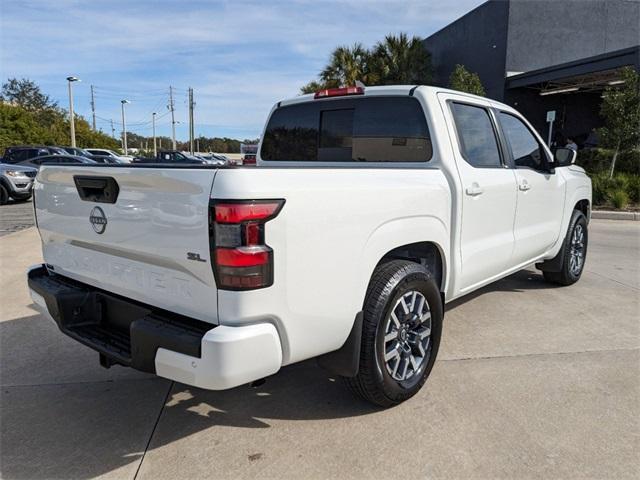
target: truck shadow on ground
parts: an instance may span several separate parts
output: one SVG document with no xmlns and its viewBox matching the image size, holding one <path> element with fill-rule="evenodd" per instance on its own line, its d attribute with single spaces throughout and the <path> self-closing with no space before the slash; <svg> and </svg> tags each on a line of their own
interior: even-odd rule
<svg viewBox="0 0 640 480">
<path fill-rule="evenodd" d="M 64 337 L 50 321 L 38 315 L 0 322 L 0 377 L 3 387 L 0 408 L 0 461 L 3 478 L 86 478 L 104 474 L 140 461 L 147 445 L 152 450 L 208 429 L 223 427 L 247 429 L 267 429 L 282 420 L 328 420 L 376 414 L 379 409 L 353 397 L 340 380 L 329 375 L 312 360 L 286 367 L 258 387 L 243 386 L 227 391 L 206 391 L 145 375 L 129 374 L 118 366 L 108 374 L 96 369 L 97 358 L 84 347 Z M 523 271 L 489 286 L 454 304 L 452 308 L 490 291 L 520 291 L 553 287 L 532 271 Z M 25 354 L 20 354 L 20 345 L 41 345 Z M 72 372 L 59 381 L 54 373 L 60 371 Z M 35 368 L 45 372 L 36 378 L 28 376 Z"/>
<path fill-rule="evenodd" d="M 546 281 L 541 272 L 532 268 L 533 269 L 522 270 L 502 279 L 492 283 L 447 304 L 445 310 L 446 311 L 452 310 L 490 292 L 505 292 L 520 293 L 532 290 L 544 290 L 562 288 L 561 286 Z"/>
<path fill-rule="evenodd" d="M 85 347 L 65 338 L 50 321 L 38 315 L 0 322 L 0 377 L 3 386 L 0 399 L 0 468 L 2 478 L 87 478 L 102 475 L 126 467 L 122 472 L 114 473 L 118 477 L 128 477 L 133 464 L 137 464 L 154 433 L 149 449 L 155 449 L 210 428 L 269 429 L 275 420 L 327 420 L 366 415 L 376 412 L 376 408 L 351 396 L 338 380 L 331 377 L 312 360 L 284 368 L 259 387 L 243 386 L 227 391 L 207 391 L 115 367 L 105 372 L 96 368 L 98 357 Z M 29 352 L 20 355 L 20 345 Z M 30 348 L 34 343 L 40 344 L 42 348 Z"/>
</svg>

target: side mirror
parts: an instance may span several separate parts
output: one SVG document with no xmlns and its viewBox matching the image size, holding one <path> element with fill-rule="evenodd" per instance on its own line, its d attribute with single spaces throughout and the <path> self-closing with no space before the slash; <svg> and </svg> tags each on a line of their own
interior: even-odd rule
<svg viewBox="0 0 640 480">
<path fill-rule="evenodd" d="M 568 148 L 558 148 L 555 152 L 554 159 L 554 163 L 556 167 L 560 167 L 567 166 L 574 164 L 577 157 L 577 153 L 575 150 Z"/>
</svg>

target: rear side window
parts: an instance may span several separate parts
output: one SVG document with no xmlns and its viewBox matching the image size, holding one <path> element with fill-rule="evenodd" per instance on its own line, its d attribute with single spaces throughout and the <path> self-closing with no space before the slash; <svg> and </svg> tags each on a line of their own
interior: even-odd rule
<svg viewBox="0 0 640 480">
<path fill-rule="evenodd" d="M 282 107 L 274 111 L 267 126 L 262 145 L 261 154 L 262 160 L 273 161 L 368 162 L 426 162 L 432 158 L 432 145 L 424 113 L 418 101 L 411 97 L 364 97 L 345 99 L 323 100 Z"/>
<path fill-rule="evenodd" d="M 461 153 L 466 161 L 474 167 L 483 168 L 502 167 L 500 152 L 498 146 L 496 135 L 491 119 L 487 110 L 482 107 L 458 103 L 452 103 L 451 108 L 459 140 Z"/>
</svg>

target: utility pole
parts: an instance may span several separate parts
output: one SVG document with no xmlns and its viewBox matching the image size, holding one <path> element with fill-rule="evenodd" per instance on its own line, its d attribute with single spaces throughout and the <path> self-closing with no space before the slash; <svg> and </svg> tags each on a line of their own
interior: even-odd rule
<svg viewBox="0 0 640 480">
<path fill-rule="evenodd" d="M 157 157 L 156 136 L 155 128 L 156 112 L 153 112 L 152 115 L 153 138 L 153 151 L 154 157 Z"/>
<path fill-rule="evenodd" d="M 195 142 L 195 117 L 194 113 L 195 109 L 194 95 L 193 88 L 191 88 L 191 133 L 192 141 Z"/>
<path fill-rule="evenodd" d="M 122 114 L 123 136 L 123 146 L 124 156 L 128 155 L 127 144 L 126 120 L 125 117 L 125 104 L 131 103 L 128 100 L 124 99 L 122 101 L 121 99 Z"/>
<path fill-rule="evenodd" d="M 189 146 L 190 154 L 194 154 L 193 135 L 193 92 L 192 88 L 188 88 L 188 108 L 189 138 Z"/>
<path fill-rule="evenodd" d="M 69 101 L 70 131 L 71 143 L 71 147 L 76 147 L 75 130 L 74 118 L 73 97 L 72 83 L 80 80 L 73 76 L 67 77 L 68 85 Z"/>
<path fill-rule="evenodd" d="M 111 125 L 112 137 L 115 138 L 115 130 L 114 126 L 113 119 L 110 120 Z"/>
<path fill-rule="evenodd" d="M 96 120 L 95 107 L 94 90 L 94 86 L 92 85 L 90 86 L 91 94 L 91 101 L 92 117 L 93 123 L 92 121 L 93 130 L 96 131 Z"/>
<path fill-rule="evenodd" d="M 175 127 L 174 106 L 173 93 L 171 85 L 170 87 L 170 95 L 169 108 L 171 112 L 172 132 L 172 149 L 176 151 L 176 144 Z"/>
</svg>

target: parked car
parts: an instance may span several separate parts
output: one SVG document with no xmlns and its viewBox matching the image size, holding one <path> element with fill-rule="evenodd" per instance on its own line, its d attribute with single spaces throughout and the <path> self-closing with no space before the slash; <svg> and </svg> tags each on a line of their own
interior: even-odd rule
<svg viewBox="0 0 640 480">
<path fill-rule="evenodd" d="M 97 163 L 121 163 L 116 159 L 115 159 L 109 155 L 101 154 L 93 154 L 86 149 L 75 147 L 59 147 L 63 149 L 68 153 L 73 156 L 84 157 L 93 160 Z"/>
<path fill-rule="evenodd" d="M 58 148 L 64 149 L 67 154 L 68 154 L 76 156 L 83 156 L 89 158 L 93 155 L 88 150 L 77 147 L 63 146 L 62 146 Z"/>
<path fill-rule="evenodd" d="M 97 163 L 110 164 L 118 164 L 123 163 L 118 160 L 110 156 L 92 155 L 89 158 Z"/>
<path fill-rule="evenodd" d="M 8 147 L 5 151 L 2 160 L 3 163 L 14 164 L 20 163 L 37 157 L 49 155 L 67 155 L 66 151 L 58 147 L 48 146 L 14 146 L 12 147 Z"/>
<path fill-rule="evenodd" d="M 10 198 L 19 201 L 25 201 L 32 197 L 32 188 L 34 179 L 37 173 L 37 169 L 25 166 L 0 163 L 0 205 L 6 204 Z"/>
<path fill-rule="evenodd" d="M 43 165 L 66 164 L 87 164 L 94 165 L 98 162 L 86 157 L 66 154 L 64 155 L 53 155 L 38 157 L 19 163 L 22 165 L 29 166 L 35 168 L 39 168 Z"/>
<path fill-rule="evenodd" d="M 177 164 L 175 163 L 184 164 L 205 164 L 208 162 L 201 158 L 194 156 L 188 155 L 182 152 L 173 150 L 163 150 L 158 152 L 156 157 L 135 157 L 132 163 L 165 163 Z"/>
<path fill-rule="evenodd" d="M 202 160 L 206 163 L 210 165 L 223 166 L 228 164 L 229 163 L 225 160 L 214 154 L 210 153 L 211 154 L 193 155 L 196 157 Z"/>
<path fill-rule="evenodd" d="M 240 148 L 242 156 L 242 165 L 256 165 L 258 145 L 252 144 L 240 144 Z"/>
<path fill-rule="evenodd" d="M 254 168 L 163 165 L 116 169 L 90 165 L 43 166 L 47 182 L 36 181 L 36 215 L 45 260 L 27 273 L 33 301 L 56 322 L 63 333 L 99 352 L 102 366 L 125 365 L 185 384 L 214 390 L 230 388 L 275 374 L 281 367 L 313 357 L 332 374 L 340 376 L 357 395 L 384 408 L 403 402 L 420 390 L 432 370 L 440 344 L 445 304 L 535 263 L 549 282 L 567 286 L 579 281 L 586 259 L 592 185 L 584 170 L 574 164 L 576 152 L 559 148 L 554 158 L 536 130 L 513 107 L 482 97 L 424 85 L 331 89 L 278 102 L 269 115 Z M 132 222 L 120 210 L 132 200 L 147 214 Z"/>
<path fill-rule="evenodd" d="M 106 156 L 110 157 L 121 163 L 130 163 L 132 157 L 126 157 L 118 154 L 112 150 L 104 149 L 88 148 L 90 149 L 86 149 L 91 155 Z"/>
</svg>

